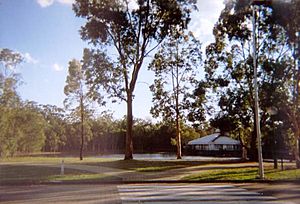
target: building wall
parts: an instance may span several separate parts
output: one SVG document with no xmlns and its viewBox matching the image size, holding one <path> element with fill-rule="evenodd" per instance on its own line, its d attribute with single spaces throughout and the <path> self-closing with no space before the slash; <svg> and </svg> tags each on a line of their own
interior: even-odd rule
<svg viewBox="0 0 300 204">
<path fill-rule="evenodd" d="M 207 144 L 203 144 L 201 145 L 189 145 L 185 148 L 185 152 L 187 155 L 191 155 L 210 156 L 228 156 L 241 157 L 241 146 L 239 145 L 216 145 L 212 144 L 208 145 Z"/>
</svg>

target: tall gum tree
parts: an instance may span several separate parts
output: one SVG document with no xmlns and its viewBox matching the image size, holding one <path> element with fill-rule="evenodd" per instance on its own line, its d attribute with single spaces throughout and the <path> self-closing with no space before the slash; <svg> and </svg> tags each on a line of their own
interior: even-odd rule
<svg viewBox="0 0 300 204">
<path fill-rule="evenodd" d="M 17 144 L 20 137 L 18 133 L 20 132 L 14 125 L 16 122 L 16 116 L 19 108 L 21 104 L 21 99 L 17 93 L 17 89 L 19 81 L 19 75 L 15 71 L 16 67 L 23 61 L 21 54 L 9 49 L 5 48 L 4 49 L 0 48 L 0 130 L 0 157 L 10 156 L 14 154 L 17 150 L 18 145 Z"/>
<path fill-rule="evenodd" d="M 6 48 L 2 49 L 0 47 L 0 101 L 0 105 L 3 105 L 7 107 L 16 107 L 20 105 L 20 98 L 17 93 L 17 88 L 20 83 L 20 73 L 19 75 L 16 71 L 17 64 L 18 65 L 23 62 L 23 58 L 21 54 L 19 53 Z"/>
<path fill-rule="evenodd" d="M 201 43 L 195 38 L 191 32 L 186 34 L 173 30 L 174 32 L 162 45 L 157 53 L 156 53 L 152 62 L 148 67 L 155 72 L 155 79 L 154 84 L 149 87 L 153 94 L 153 107 L 151 108 L 151 112 L 154 117 L 162 116 L 163 120 L 174 121 L 176 130 L 177 159 L 181 159 L 182 155 L 181 151 L 182 147 L 181 143 L 181 125 L 184 114 L 187 115 L 187 111 L 190 107 L 190 99 L 192 95 L 189 91 L 192 87 L 195 87 L 198 83 L 196 79 L 198 69 L 201 65 L 202 60 L 201 55 Z"/>
<path fill-rule="evenodd" d="M 289 1 L 278 1 L 274 2 L 273 9 L 274 10 L 273 14 L 273 18 L 276 24 L 281 25 L 284 29 L 288 38 L 289 44 L 292 50 L 294 48 L 294 61 L 295 63 L 293 75 L 293 98 L 291 102 L 293 105 L 286 105 L 285 111 L 292 124 L 293 133 L 295 138 L 296 144 L 294 145 L 297 168 L 300 168 L 300 157 L 299 153 L 300 143 L 300 119 L 299 115 L 300 109 L 300 54 L 299 56 L 300 50 L 300 1 L 296 0 Z"/>
<path fill-rule="evenodd" d="M 83 160 L 83 151 L 85 142 L 84 140 L 86 137 L 88 131 L 85 128 L 87 121 L 86 121 L 89 116 L 90 111 L 88 108 L 90 95 L 87 88 L 86 83 L 86 77 L 82 68 L 82 63 L 74 59 L 69 62 L 68 75 L 66 80 L 66 84 L 64 88 L 64 92 L 67 97 L 64 102 L 66 108 L 72 111 L 73 118 L 75 118 L 75 121 L 80 120 L 80 133 L 81 137 L 80 148 L 80 160 Z"/>
<path fill-rule="evenodd" d="M 136 1 L 124 0 L 76 0 L 73 6 L 76 16 L 85 18 L 87 21 L 81 30 L 82 39 L 93 43 L 95 48 L 86 53 L 85 59 L 89 84 L 93 84 L 92 88 L 98 90 L 103 89 L 108 92 L 110 96 L 119 98 L 127 103 L 127 125 L 125 151 L 125 160 L 133 158 L 132 127 L 133 129 L 133 110 L 132 104 L 137 80 L 145 58 L 161 44 L 164 39 L 170 32 L 171 28 L 177 26 L 182 30 L 185 29 L 190 20 L 190 12 L 195 8 L 196 0 L 140 0 Z M 114 61 L 110 60 L 110 63 L 106 63 L 109 59 L 107 56 L 111 50 L 110 56 Z"/>
<path fill-rule="evenodd" d="M 241 140 L 251 140 L 243 142 L 250 144 L 250 149 L 252 153 L 252 159 L 256 159 L 256 145 L 255 122 L 252 116 L 254 112 L 253 75 L 253 54 L 251 49 L 252 45 L 251 21 L 252 15 L 252 11 L 249 5 L 250 1 L 228 1 L 225 8 L 222 12 L 218 21 L 214 29 L 215 43 L 210 44 L 206 50 L 207 59 L 205 65 L 206 72 L 206 77 L 215 91 L 219 94 L 219 105 L 221 109 L 221 114 L 219 118 L 228 118 L 235 123 L 236 131 L 252 129 L 251 135 L 246 135 L 248 131 L 243 131 L 241 135 L 246 136 Z M 257 31 L 256 47 L 257 53 L 259 94 L 261 113 L 260 112 L 261 122 L 263 128 L 270 117 L 266 110 L 270 107 L 275 107 L 279 110 L 284 110 L 286 99 L 290 99 L 291 94 L 290 90 L 293 70 L 292 55 L 287 36 L 282 26 L 276 24 L 272 15 L 274 10 L 270 5 L 267 6 L 260 6 L 256 16 Z M 282 121 L 288 124 L 289 121 Z"/>
</svg>

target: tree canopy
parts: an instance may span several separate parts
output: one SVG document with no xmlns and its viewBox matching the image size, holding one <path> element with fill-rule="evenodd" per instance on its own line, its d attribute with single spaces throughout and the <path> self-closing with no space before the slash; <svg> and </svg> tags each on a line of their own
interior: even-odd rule
<svg viewBox="0 0 300 204">
<path fill-rule="evenodd" d="M 127 103 L 127 120 L 126 143 L 125 159 L 132 159 L 133 148 L 132 139 L 133 113 L 132 104 L 136 83 L 145 58 L 161 44 L 165 37 L 169 35 L 173 26 L 181 30 L 185 29 L 190 20 L 190 13 L 195 6 L 196 0 L 190 0 L 186 1 L 178 0 L 144 0 L 131 2 L 126 0 L 109 0 L 99 1 L 95 0 L 91 1 L 81 0 L 76 0 L 73 6 L 73 9 L 77 16 L 85 18 L 87 21 L 81 30 L 82 39 L 90 42 L 96 47 L 89 53 L 90 58 L 86 58 L 87 72 L 92 72 L 87 76 L 93 76 L 89 82 L 95 85 L 92 87 L 98 89 L 101 87 L 112 96 L 116 96 Z M 117 57 L 112 61 L 105 55 L 111 48 Z M 107 64 L 103 62 L 99 63 L 99 59 L 109 61 Z"/>
</svg>

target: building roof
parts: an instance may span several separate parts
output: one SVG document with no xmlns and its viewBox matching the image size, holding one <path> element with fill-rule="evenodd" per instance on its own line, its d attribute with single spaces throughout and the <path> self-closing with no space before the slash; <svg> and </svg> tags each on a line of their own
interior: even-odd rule
<svg viewBox="0 0 300 204">
<path fill-rule="evenodd" d="M 189 142 L 188 141 L 188 145 L 193 145 L 208 144 L 212 144 L 235 145 L 240 145 L 240 141 L 236 140 L 233 139 L 229 137 L 224 135 L 220 135 L 220 133 L 216 133 L 209 135 L 193 140 Z"/>
</svg>

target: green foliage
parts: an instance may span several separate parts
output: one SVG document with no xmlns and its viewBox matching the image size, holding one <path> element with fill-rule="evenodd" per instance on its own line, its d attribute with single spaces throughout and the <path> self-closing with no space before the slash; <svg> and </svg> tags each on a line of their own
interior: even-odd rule
<svg viewBox="0 0 300 204">
<path fill-rule="evenodd" d="M 4 107 L 0 109 L 1 116 L 0 125 L 1 129 L 0 136 L 0 157 L 12 156 L 18 152 L 25 152 L 27 153 L 32 152 L 41 151 L 44 145 L 45 139 L 45 129 L 46 123 L 44 119 L 41 114 L 25 106 L 26 107 L 12 109 Z"/>
<path fill-rule="evenodd" d="M 26 103 L 22 102 L 17 93 L 17 88 L 20 82 L 19 75 L 16 71 L 16 66 L 23 61 L 21 54 L 8 49 L 0 49 L 0 61 L 2 66 L 0 66 L 0 142 L 0 157 L 12 156 L 18 152 L 28 152 L 41 151 L 43 146 L 44 146 L 45 136 L 44 132 L 46 124 L 44 119 L 37 109 L 33 108 Z"/>
<path fill-rule="evenodd" d="M 299 32 L 300 20 L 300 2 L 296 0 L 293 0 L 289 1 L 274 1 L 272 5 L 273 11 L 272 16 L 272 20 L 277 24 L 283 27 L 289 39 L 290 44 L 291 43 L 295 43 L 297 40 L 296 32 Z"/>
<path fill-rule="evenodd" d="M 88 22 L 81 28 L 81 35 L 82 39 L 93 43 L 96 49 L 84 52 L 84 65 L 88 78 L 88 82 L 93 90 L 99 91 L 104 90 L 112 97 L 116 97 L 127 102 L 127 126 L 125 159 L 132 159 L 133 146 L 132 141 L 132 131 L 133 121 L 132 104 L 135 88 L 139 73 L 144 63 L 144 59 L 154 50 L 159 46 L 166 36 L 170 34 L 172 28 L 176 27 L 180 30 L 184 30 L 190 19 L 191 10 L 195 7 L 196 1 L 194 0 L 185 1 L 163 0 L 135 1 L 136 4 L 134 8 L 129 5 L 130 1 L 124 0 L 87 1 L 83 0 L 76 0 L 73 7 L 76 16 L 86 18 Z M 114 62 L 107 57 L 109 50 L 113 50 L 111 54 L 116 56 Z"/>
<path fill-rule="evenodd" d="M 67 143 L 66 138 L 66 128 L 65 114 L 64 110 L 55 106 L 51 105 L 43 105 L 40 107 L 40 111 L 47 123 L 46 125 L 45 132 L 46 139 L 45 141 L 45 145 L 43 149 L 45 151 L 55 152 L 56 151 L 62 150 L 62 147 Z"/>
<path fill-rule="evenodd" d="M 45 141 L 45 130 L 46 122 L 42 116 L 42 115 L 35 111 L 28 108 L 21 110 L 16 118 L 17 126 L 15 126 L 16 131 L 19 132 L 20 136 L 21 136 L 18 141 L 18 152 L 22 152 L 26 153 L 33 152 L 37 152 L 41 151 L 44 145 Z"/>
<path fill-rule="evenodd" d="M 176 111 L 179 111 L 180 118 L 183 118 L 185 112 L 190 106 L 192 102 L 191 93 L 189 93 L 189 89 L 197 84 L 197 70 L 200 66 L 202 61 L 201 56 L 201 43 L 195 38 L 191 32 L 187 34 L 180 33 L 176 30 L 173 30 L 173 35 L 167 38 L 159 50 L 155 55 L 153 60 L 149 66 L 149 69 L 155 71 L 155 79 L 154 84 L 149 87 L 153 94 L 153 107 L 151 108 L 151 112 L 154 117 L 162 116 L 164 120 L 175 120 L 176 116 Z"/>
<path fill-rule="evenodd" d="M 2 49 L 0 47 L 0 105 L 13 107 L 17 107 L 20 103 L 20 99 L 18 95 L 16 90 L 18 86 L 20 83 L 20 75 L 16 72 L 16 68 L 18 64 L 20 64 L 23 60 L 23 59 L 20 53 L 18 53 L 6 48 Z"/>
<path fill-rule="evenodd" d="M 212 125 L 221 129 L 221 131 L 229 131 L 242 141 L 245 146 L 250 145 L 252 152 L 256 152 L 256 136 L 253 117 L 254 110 L 253 64 L 252 41 L 251 23 L 252 11 L 248 3 L 242 1 L 228 2 L 222 12 L 214 29 L 215 42 L 209 45 L 206 50 L 206 54 L 207 58 L 205 62 L 206 78 L 219 102 L 220 111 L 212 121 Z M 258 70 L 259 96 L 261 112 L 260 114 L 263 135 L 267 137 L 267 121 L 275 119 L 266 112 L 269 107 L 276 107 L 278 111 L 278 116 L 275 120 L 283 122 L 287 131 L 291 127 L 291 120 L 287 117 L 293 101 L 291 91 L 293 88 L 293 70 L 294 65 L 288 37 L 284 28 L 276 23 L 274 19 L 274 15 L 275 9 L 271 6 L 259 6 L 256 18 L 257 36 L 256 43 Z"/>
<path fill-rule="evenodd" d="M 197 83 L 196 77 L 197 69 L 201 63 L 201 43 L 193 36 L 192 32 L 185 34 L 177 29 L 173 29 L 171 34 L 162 45 L 149 66 L 149 68 L 155 72 L 155 77 L 154 84 L 149 87 L 153 94 L 153 106 L 150 111 L 154 117 L 162 116 L 163 121 L 164 120 L 174 121 L 176 128 L 176 141 L 171 138 L 171 145 L 177 145 L 177 158 L 181 159 L 181 131 L 180 124 L 187 114 L 187 109 L 189 109 L 193 100 L 189 92 L 189 88 L 193 86 Z"/>
<path fill-rule="evenodd" d="M 90 125 L 88 119 L 89 119 L 91 110 L 88 109 L 89 103 L 90 103 L 89 98 L 89 93 L 93 93 L 88 91 L 88 87 L 86 87 L 86 78 L 80 62 L 74 59 L 69 62 L 68 75 L 66 81 L 66 85 L 64 88 L 64 92 L 67 97 L 64 102 L 66 108 L 70 108 L 72 104 L 74 108 L 71 111 L 71 117 L 75 122 L 79 121 L 78 126 L 77 132 L 80 132 L 80 136 L 81 140 L 80 144 L 80 160 L 84 159 L 83 158 L 83 151 L 85 144 L 85 140 L 89 139 L 90 131 Z"/>
</svg>

